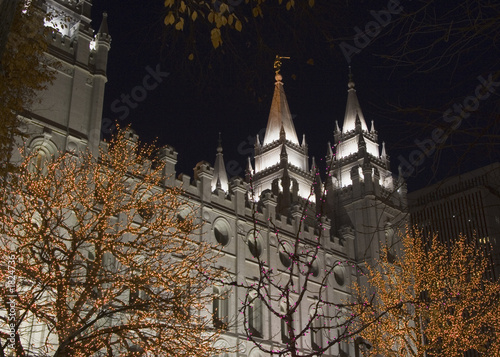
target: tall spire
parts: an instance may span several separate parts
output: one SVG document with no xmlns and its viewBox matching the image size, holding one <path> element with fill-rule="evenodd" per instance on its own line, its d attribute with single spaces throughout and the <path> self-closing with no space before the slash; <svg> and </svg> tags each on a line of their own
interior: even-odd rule
<svg viewBox="0 0 500 357">
<path fill-rule="evenodd" d="M 109 36 L 109 32 L 107 20 L 107 12 L 105 12 L 101 15 L 103 16 L 102 20 L 98 33 L 101 37 L 104 36 Z"/>
<path fill-rule="evenodd" d="M 355 85 L 350 67 L 349 68 L 348 96 L 344 121 L 342 128 L 342 132 L 345 133 L 355 129 L 356 118 L 359 117 L 361 124 L 361 130 L 369 132 L 356 94 Z"/>
<path fill-rule="evenodd" d="M 223 152 L 221 141 L 221 133 L 219 133 L 219 137 L 217 151 L 216 158 L 214 166 L 214 174 L 212 180 L 211 185 L 212 191 L 219 188 L 228 193 L 228 180 L 224 162 L 223 157 L 222 150 Z"/>
<path fill-rule="evenodd" d="M 287 140 L 299 146 L 298 138 L 294 127 L 292 118 L 284 90 L 282 81 L 282 77 L 279 71 L 281 67 L 281 59 L 286 57 L 281 57 L 277 56 L 274 66 L 276 73 L 275 78 L 276 80 L 274 93 L 272 102 L 268 121 L 263 143 L 264 146 L 280 138 L 280 130 L 283 125 Z"/>
</svg>

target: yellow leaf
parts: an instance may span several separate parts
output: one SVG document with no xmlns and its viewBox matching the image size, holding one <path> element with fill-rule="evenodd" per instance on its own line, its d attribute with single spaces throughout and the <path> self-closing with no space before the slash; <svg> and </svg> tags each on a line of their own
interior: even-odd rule
<svg viewBox="0 0 500 357">
<path fill-rule="evenodd" d="M 223 3 L 220 4 L 219 13 L 222 14 L 227 11 L 228 13 L 229 11 L 229 6 L 227 4 Z"/>
<path fill-rule="evenodd" d="M 191 54 L 189 54 L 188 58 L 191 62 L 194 58 L 194 54 L 192 52 Z"/>
<path fill-rule="evenodd" d="M 181 13 L 184 13 L 186 9 L 186 5 L 184 1 L 181 1 L 180 5 L 179 10 Z"/>
<path fill-rule="evenodd" d="M 279 5 L 283 4 L 282 3 L 282 0 L 279 0 Z"/>
<path fill-rule="evenodd" d="M 227 21 L 228 19 L 228 24 L 231 25 L 233 24 L 234 20 L 234 16 L 235 15 L 231 14 L 229 15 Z"/>
<path fill-rule="evenodd" d="M 214 12 L 210 12 L 208 16 L 208 21 L 211 23 L 215 22 L 214 21 L 214 16 L 215 16 Z"/>
<path fill-rule="evenodd" d="M 175 22 L 175 18 L 172 12 L 173 11 L 169 11 L 169 12 L 165 18 L 164 22 L 166 26 L 171 25 Z"/>
<path fill-rule="evenodd" d="M 315 59 L 311 58 L 307 60 L 307 64 L 312 65 L 314 65 L 314 60 Z"/>
<path fill-rule="evenodd" d="M 222 21 L 223 23 L 222 18 L 224 16 L 219 15 L 221 14 L 216 13 L 215 15 L 215 19 L 216 27 L 219 28 L 222 26 Z"/>
<path fill-rule="evenodd" d="M 235 24 L 235 29 L 240 32 L 241 32 L 242 28 L 242 24 L 240 20 L 237 20 Z"/>
<path fill-rule="evenodd" d="M 211 40 L 214 48 L 217 48 L 222 44 L 221 33 L 219 28 L 213 28 L 211 32 Z"/>
<path fill-rule="evenodd" d="M 183 30 L 184 22 L 184 18 L 181 17 L 175 26 L 176 30 Z"/>
<path fill-rule="evenodd" d="M 170 7 L 174 4 L 174 0 L 165 0 L 164 2 L 164 6 L 166 7 Z"/>
<path fill-rule="evenodd" d="M 315 2 L 315 0 L 309 0 L 309 6 L 312 7 L 314 6 Z"/>
<path fill-rule="evenodd" d="M 256 7 L 252 9 L 252 13 L 254 17 L 257 17 L 259 15 L 259 11 L 258 11 L 257 7 Z"/>
<path fill-rule="evenodd" d="M 191 16 L 192 21 L 195 21 L 197 19 L 198 13 L 195 11 L 194 10 Z"/>
</svg>

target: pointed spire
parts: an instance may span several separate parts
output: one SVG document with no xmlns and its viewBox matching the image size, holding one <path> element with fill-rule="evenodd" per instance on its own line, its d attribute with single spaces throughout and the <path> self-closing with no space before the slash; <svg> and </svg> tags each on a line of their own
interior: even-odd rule
<svg viewBox="0 0 500 357">
<path fill-rule="evenodd" d="M 385 145 L 385 142 L 382 142 L 382 150 L 381 157 L 382 159 L 386 159 L 387 157 Z"/>
<path fill-rule="evenodd" d="M 372 121 L 371 119 L 371 128 L 370 132 L 373 133 L 375 132 L 374 123 L 373 119 Z"/>
<path fill-rule="evenodd" d="M 288 160 L 288 155 L 287 153 L 285 144 L 283 144 L 282 147 L 280 155 L 280 161 L 286 163 Z"/>
<path fill-rule="evenodd" d="M 332 157 L 333 155 L 332 147 L 331 142 L 328 142 L 327 155 L 328 157 Z"/>
<path fill-rule="evenodd" d="M 361 129 L 368 132 L 368 129 L 362 112 L 359 103 L 356 93 L 356 90 L 354 89 L 355 85 L 350 67 L 349 68 L 348 96 L 342 131 L 344 133 L 354 130 L 356 122 L 356 118 L 360 118 Z"/>
<path fill-rule="evenodd" d="M 301 146 L 304 147 L 308 144 L 306 144 L 306 139 L 305 134 L 303 134 L 303 138 Z"/>
<path fill-rule="evenodd" d="M 280 141 L 284 142 L 286 139 L 286 133 L 284 128 L 283 123 L 281 123 L 280 134 L 279 136 L 280 140 Z"/>
<path fill-rule="evenodd" d="M 214 175 L 212 179 L 211 186 L 213 191 L 214 190 L 219 188 L 228 193 L 228 180 L 224 162 L 223 157 L 222 150 L 223 152 L 222 145 L 221 134 L 219 131 L 219 137 L 217 151 L 216 158 L 214 166 Z"/>
<path fill-rule="evenodd" d="M 109 35 L 109 33 L 107 21 L 107 12 L 103 12 L 102 17 L 103 15 L 102 21 L 100 26 L 99 31 L 98 33 L 102 35 L 103 34 Z"/>
<path fill-rule="evenodd" d="M 313 155 L 312 160 L 311 169 L 311 173 L 313 173 L 314 174 L 317 168 L 315 160 L 315 158 Z"/>
<path fill-rule="evenodd" d="M 253 174 L 253 170 L 251 162 L 251 158 L 249 156 L 247 159 L 247 166 L 245 172 L 245 178 L 247 183 L 249 183 L 251 180 Z"/>
<path fill-rule="evenodd" d="M 256 137 L 256 142 L 257 146 L 261 146 L 261 144 L 259 134 L 257 134 Z"/>
<path fill-rule="evenodd" d="M 365 141 L 362 133 L 360 133 L 358 139 L 358 150 L 363 151 L 361 150 L 366 151 L 366 143 Z"/>
<path fill-rule="evenodd" d="M 356 115 L 355 124 L 355 128 L 356 132 L 357 132 L 361 133 L 362 129 L 361 123 L 360 119 L 358 115 Z"/>
<path fill-rule="evenodd" d="M 253 171 L 253 168 L 251 163 L 251 159 L 249 156 L 247 159 L 247 171 L 251 173 L 252 175 Z"/>
<path fill-rule="evenodd" d="M 287 140 L 299 146 L 298 138 L 296 133 L 283 86 L 282 77 L 278 69 L 275 76 L 276 81 L 274 93 L 267 125 L 266 132 L 264 138 L 263 145 L 267 145 L 280 138 L 280 133 L 282 126 L 285 132 Z M 277 61 L 284 57 L 277 56 Z M 281 62 L 279 61 L 279 69 L 281 66 Z M 276 68 L 277 62 L 275 62 L 275 70 Z"/>
<path fill-rule="evenodd" d="M 335 131 L 336 133 L 340 132 L 340 128 L 339 127 L 337 119 L 335 122 Z"/>
<path fill-rule="evenodd" d="M 98 32 L 96 36 L 97 41 L 98 40 L 105 41 L 109 42 L 111 38 L 109 32 L 107 18 L 108 17 L 107 12 L 103 12 L 102 16 L 102 21 Z"/>
</svg>

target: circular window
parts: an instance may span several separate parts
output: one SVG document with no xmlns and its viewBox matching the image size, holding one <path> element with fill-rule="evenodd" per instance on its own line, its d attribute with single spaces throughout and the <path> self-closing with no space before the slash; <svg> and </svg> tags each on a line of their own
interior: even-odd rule
<svg viewBox="0 0 500 357">
<path fill-rule="evenodd" d="M 213 230 L 216 241 L 220 244 L 225 246 L 229 243 L 230 235 L 230 229 L 228 224 L 225 220 L 221 219 L 219 219 L 215 221 Z"/>
<path fill-rule="evenodd" d="M 191 209 L 189 207 L 185 206 L 183 207 L 181 207 L 181 208 L 177 214 L 177 218 L 178 222 L 182 222 L 182 221 L 186 220 L 187 216 L 191 213 Z"/>
<path fill-rule="evenodd" d="M 311 271 L 311 272 L 314 277 L 318 277 L 319 273 L 319 267 L 318 258 L 317 258 L 312 262 Z"/>
<path fill-rule="evenodd" d="M 319 267 L 318 258 L 315 258 L 313 262 L 313 257 L 309 256 L 307 259 L 307 263 L 304 263 L 303 268 L 302 274 L 305 276 L 310 273 L 313 277 L 317 277 L 319 274 Z M 309 266 L 311 263 L 311 270 L 309 270 Z"/>
<path fill-rule="evenodd" d="M 344 269 L 340 266 L 336 266 L 333 270 L 333 274 L 336 282 L 337 282 L 338 285 L 343 286 L 345 283 Z"/>
<path fill-rule="evenodd" d="M 247 242 L 250 252 L 254 258 L 255 256 L 256 258 L 260 256 L 262 252 L 262 245 L 261 240 L 258 234 L 253 231 L 251 231 L 248 236 L 247 238 Z"/>
<path fill-rule="evenodd" d="M 285 243 L 284 244 L 280 244 L 281 246 L 279 250 L 279 257 L 282 264 L 286 267 L 290 267 L 292 262 L 291 255 L 291 248 L 289 244 Z"/>
</svg>

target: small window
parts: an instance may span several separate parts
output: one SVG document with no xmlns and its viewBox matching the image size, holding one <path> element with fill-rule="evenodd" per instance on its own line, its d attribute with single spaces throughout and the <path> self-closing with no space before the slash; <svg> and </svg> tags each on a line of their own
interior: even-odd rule
<svg viewBox="0 0 500 357">
<path fill-rule="evenodd" d="M 345 278 L 344 269 L 340 266 L 337 265 L 333 270 L 333 273 L 335 280 L 339 286 L 343 286 L 345 283 Z"/>
<path fill-rule="evenodd" d="M 247 241 L 247 242 L 251 255 L 256 258 L 260 257 L 260 256 L 262 252 L 262 246 L 261 239 L 259 235 L 253 231 L 252 231 L 248 234 Z"/>
<path fill-rule="evenodd" d="M 33 173 L 45 175 L 47 172 L 47 163 L 55 157 L 57 153 L 57 147 L 51 140 L 46 137 L 38 137 L 33 140 L 30 145 L 31 151 L 33 154 L 31 161 L 30 171 Z"/>
<path fill-rule="evenodd" d="M 290 342 L 289 333 L 289 327 L 287 323 L 285 317 L 281 318 L 281 339 L 283 343 L 287 344 Z M 286 313 L 286 308 L 284 304 L 281 304 L 280 307 L 280 313 L 281 315 L 285 315 Z"/>
<path fill-rule="evenodd" d="M 292 262 L 291 256 L 292 252 L 290 245 L 287 243 L 282 243 L 284 244 L 280 244 L 279 254 L 280 262 L 287 268 L 291 266 Z"/>
<path fill-rule="evenodd" d="M 224 246 L 228 244 L 230 240 L 230 228 L 228 222 L 223 219 L 217 219 L 214 224 L 213 229 L 215 238 L 218 243 Z"/>
<path fill-rule="evenodd" d="M 249 332 L 255 337 L 262 337 L 262 302 L 258 297 L 256 293 L 250 297 L 250 303 L 248 307 L 248 322 Z"/>
<path fill-rule="evenodd" d="M 223 330 L 227 330 L 228 326 L 228 316 L 229 296 L 228 292 L 221 287 L 213 287 L 213 302 L 212 306 L 213 308 L 212 315 L 213 313 L 213 324 L 215 328 Z"/>
<path fill-rule="evenodd" d="M 318 258 L 315 258 L 314 261 L 312 261 L 311 270 L 311 274 L 312 272 L 313 277 L 318 277 L 319 273 L 319 267 Z M 310 259 L 312 260 L 312 258 Z"/>
<path fill-rule="evenodd" d="M 182 206 L 179 210 L 176 216 L 177 220 L 177 225 L 179 229 L 185 232 L 190 232 L 193 228 L 193 223 L 191 219 L 190 220 L 190 216 L 192 212 L 191 208 L 187 206 Z"/>
<path fill-rule="evenodd" d="M 311 341 L 311 348 L 315 351 L 320 351 L 323 347 L 323 334 L 324 322 L 323 324 L 324 317 L 323 319 L 324 314 L 322 308 L 317 308 L 317 312 L 313 306 L 310 311 L 310 316 L 311 322 L 310 327 L 311 331 L 310 335 Z"/>
</svg>

